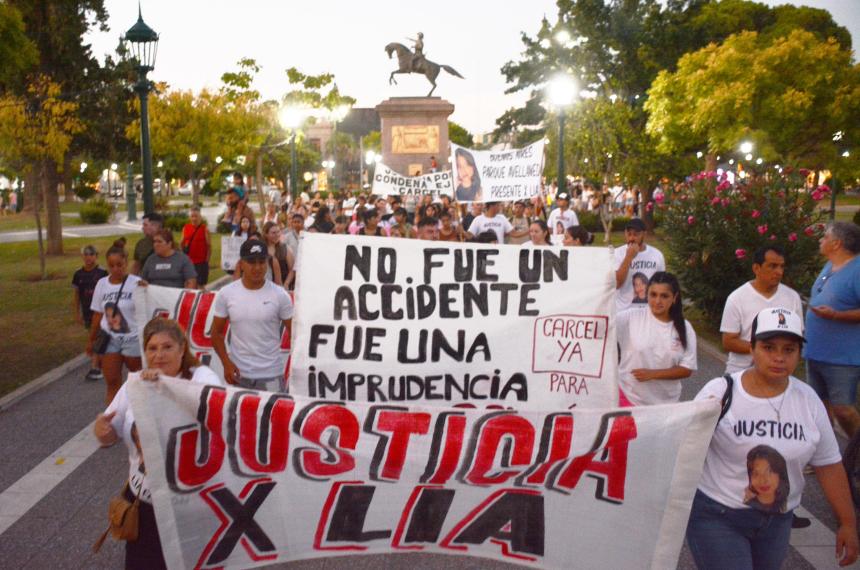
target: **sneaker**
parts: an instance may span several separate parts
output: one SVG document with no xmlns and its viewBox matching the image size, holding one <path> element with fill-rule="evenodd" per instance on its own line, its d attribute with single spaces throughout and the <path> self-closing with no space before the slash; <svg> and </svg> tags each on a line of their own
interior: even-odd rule
<svg viewBox="0 0 860 570">
<path fill-rule="evenodd" d="M 99 381 L 105 379 L 100 369 L 90 369 L 88 373 L 86 374 L 85 379 L 91 381 Z"/>
<path fill-rule="evenodd" d="M 806 528 L 812 525 L 810 518 L 800 517 L 793 513 L 793 517 L 791 527 L 793 529 L 799 529 Z"/>
</svg>

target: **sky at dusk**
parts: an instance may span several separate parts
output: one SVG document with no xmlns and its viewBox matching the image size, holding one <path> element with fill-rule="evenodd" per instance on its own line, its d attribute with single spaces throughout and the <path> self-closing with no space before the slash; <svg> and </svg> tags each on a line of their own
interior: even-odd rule
<svg viewBox="0 0 860 570">
<path fill-rule="evenodd" d="M 141 0 L 144 20 L 160 34 L 158 58 L 151 80 L 168 82 L 173 88 L 198 90 L 204 87 L 218 87 L 222 73 L 232 69 L 241 57 L 255 58 L 262 67 L 255 86 L 266 99 L 277 99 L 290 89 L 284 70 L 293 66 L 308 74 L 333 73 L 340 91 L 356 98 L 358 107 L 372 107 L 391 96 L 425 96 L 430 87 L 423 75 L 397 75 L 398 85 L 388 85 L 388 76 L 398 65 L 383 52 L 387 42 L 399 42 L 408 45 L 419 31 L 424 33 L 425 55 L 434 62 L 453 66 L 465 80 L 441 72 L 435 93 L 456 105 L 452 119 L 476 134 L 493 130 L 496 117 L 525 101 L 527 93 L 503 94 L 507 86 L 500 68 L 508 61 L 517 59 L 522 49 L 521 32 L 534 36 L 544 15 L 554 22 L 557 13 L 554 0 L 503 2 L 487 0 L 417 2 L 398 0 L 376 0 L 369 2 L 330 0 L 275 2 L 262 0 Z M 120 37 L 137 20 L 137 3 L 129 0 L 105 0 L 111 31 L 92 33 L 88 38 L 97 57 L 114 50 Z M 860 0 L 806 0 L 803 4 L 830 10 L 836 21 L 851 31 L 855 47 L 860 43 Z M 785 3 L 767 0 L 767 4 Z"/>
</svg>

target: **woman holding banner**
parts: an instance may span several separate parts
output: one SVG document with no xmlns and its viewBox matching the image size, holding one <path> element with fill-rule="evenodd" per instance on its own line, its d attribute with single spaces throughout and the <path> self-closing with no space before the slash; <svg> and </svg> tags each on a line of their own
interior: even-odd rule
<svg viewBox="0 0 860 570">
<path fill-rule="evenodd" d="M 102 354 L 102 370 L 106 385 L 106 403 L 111 402 L 122 384 L 122 368 L 124 364 L 130 372 L 140 370 L 141 358 L 132 292 L 141 280 L 138 276 L 128 274 L 128 257 L 125 247 L 125 238 L 119 238 L 106 253 L 106 260 L 108 275 L 97 282 L 93 295 L 91 305 L 92 315 L 90 335 L 86 350 L 87 355 Z"/>
<path fill-rule="evenodd" d="M 758 313 L 752 324 L 751 341 L 752 367 L 711 381 L 696 395 L 696 400 L 718 398 L 722 400 L 723 410 L 708 449 L 702 474 L 693 503 L 687 530 L 687 540 L 696 565 L 701 569 L 733 568 L 754 569 L 779 569 L 788 552 L 794 509 L 800 505 L 804 482 L 804 468 L 811 465 L 838 522 L 835 552 L 840 567 L 852 564 L 858 557 L 858 538 L 855 514 L 838 445 L 824 405 L 810 386 L 791 375 L 799 363 L 804 336 L 801 317 L 785 308 L 769 307 Z"/>
<path fill-rule="evenodd" d="M 665 272 L 656 272 L 648 283 L 647 294 L 648 309 L 632 309 L 620 312 L 616 322 L 618 343 L 620 347 L 619 384 L 623 394 L 634 406 L 679 402 L 681 392 L 681 380 L 690 376 L 697 368 L 696 337 L 693 327 L 684 319 L 679 282 L 673 274 Z"/>
<path fill-rule="evenodd" d="M 455 152 L 455 157 L 457 176 L 457 187 L 455 192 L 456 200 L 462 202 L 466 202 L 481 201 L 482 197 L 481 192 L 481 182 L 477 167 L 473 155 L 463 148 L 457 148 Z"/>
<path fill-rule="evenodd" d="M 129 480 L 123 491 L 124 498 L 131 503 L 139 498 L 138 538 L 134 541 L 127 541 L 125 547 L 125 568 L 149 570 L 167 568 L 159 538 L 145 464 L 129 399 L 126 382 L 117 393 L 103 414 L 98 415 L 94 425 L 95 436 L 103 447 L 111 446 L 121 438 L 127 446 L 129 461 Z M 209 368 L 201 365 L 191 352 L 185 334 L 175 321 L 156 317 L 145 326 L 143 333 L 144 351 L 149 368 L 140 372 L 140 378 L 147 381 L 157 381 L 160 376 L 176 377 L 202 384 L 225 386 L 224 381 Z"/>
</svg>

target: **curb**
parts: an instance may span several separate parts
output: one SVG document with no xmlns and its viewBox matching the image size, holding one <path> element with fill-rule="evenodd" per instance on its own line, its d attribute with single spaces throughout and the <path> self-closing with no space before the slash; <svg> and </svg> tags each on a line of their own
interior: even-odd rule
<svg viewBox="0 0 860 570">
<path fill-rule="evenodd" d="M 12 392 L 0 398 L 0 413 L 4 412 L 26 397 L 59 380 L 73 370 L 89 361 L 89 357 L 84 353 L 79 355 L 18 388 Z M 207 291 L 217 289 L 229 282 L 233 278 L 229 275 L 224 275 L 206 286 Z"/>
</svg>

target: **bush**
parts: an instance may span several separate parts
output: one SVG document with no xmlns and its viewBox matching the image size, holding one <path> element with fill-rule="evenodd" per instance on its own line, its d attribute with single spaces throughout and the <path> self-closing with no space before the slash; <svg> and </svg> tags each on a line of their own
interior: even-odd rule
<svg viewBox="0 0 860 570">
<path fill-rule="evenodd" d="M 162 194 L 154 195 L 153 204 L 156 211 L 164 213 L 168 213 L 170 197 L 166 195 Z"/>
<path fill-rule="evenodd" d="M 174 211 L 164 213 L 164 226 L 172 231 L 182 231 L 183 227 L 189 222 L 189 216 L 186 212 L 180 211 Z"/>
<path fill-rule="evenodd" d="M 232 234 L 233 230 L 232 225 L 224 221 L 220 221 L 217 226 L 216 230 L 217 234 L 228 235 Z"/>
<path fill-rule="evenodd" d="M 858 209 L 857 213 L 856 211 L 853 217 L 853 223 L 859 226 L 860 226 L 860 209 Z"/>
<path fill-rule="evenodd" d="M 598 213 L 590 211 L 576 212 L 579 221 L 579 225 L 592 233 L 603 233 L 604 229 Z M 623 231 L 625 226 L 631 218 L 624 216 L 614 216 L 612 222 L 612 232 Z"/>
<path fill-rule="evenodd" d="M 96 189 L 88 185 L 84 184 L 79 184 L 74 190 L 75 195 L 82 200 L 86 201 L 90 199 L 97 194 Z"/>
<path fill-rule="evenodd" d="M 718 180 L 715 173 L 701 173 L 666 195 L 665 201 L 657 206 L 663 218 L 668 254 L 669 269 L 677 275 L 685 292 L 713 323 L 718 323 L 727 297 L 732 291 L 751 278 L 751 259 L 756 249 L 767 244 L 779 244 L 787 253 L 787 263 L 783 282 L 801 292 L 808 291 L 820 267 L 818 241 L 824 226 L 820 222 L 821 215 L 816 209 L 817 203 L 831 191 L 825 185 L 810 193 L 802 190 L 806 171 L 802 169 L 795 175 L 786 167 L 786 174 L 773 179 L 761 178 L 732 187 L 728 182 Z"/>
<path fill-rule="evenodd" d="M 109 220 L 112 213 L 112 206 L 103 199 L 89 200 L 81 206 L 79 213 L 81 220 L 86 224 L 104 224 Z"/>
</svg>

